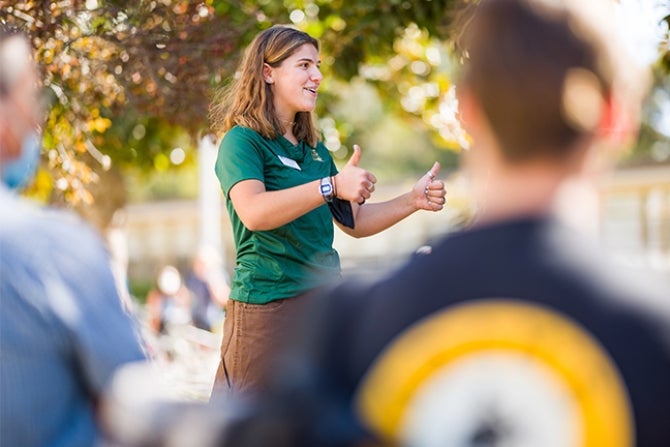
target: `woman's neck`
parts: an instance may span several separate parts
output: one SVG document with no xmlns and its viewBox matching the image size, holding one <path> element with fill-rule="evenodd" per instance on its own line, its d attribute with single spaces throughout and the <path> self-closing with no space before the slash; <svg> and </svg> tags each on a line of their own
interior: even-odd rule
<svg viewBox="0 0 670 447">
<path fill-rule="evenodd" d="M 293 132 L 293 130 L 294 129 L 290 128 L 283 134 L 284 138 L 285 138 L 290 142 L 295 145 L 299 144 L 298 143 L 298 141 Z"/>
</svg>

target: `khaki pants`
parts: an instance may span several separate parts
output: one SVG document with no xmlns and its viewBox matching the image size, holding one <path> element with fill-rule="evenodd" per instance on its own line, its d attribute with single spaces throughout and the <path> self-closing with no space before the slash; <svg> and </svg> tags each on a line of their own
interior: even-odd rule
<svg viewBox="0 0 670 447">
<path fill-rule="evenodd" d="M 269 371 L 284 343 L 289 329 L 293 327 L 302 312 L 306 296 L 302 295 L 298 297 L 274 301 L 267 304 L 251 304 L 230 300 L 227 305 L 221 349 L 221 360 L 218 367 L 212 393 L 212 399 L 231 393 L 261 393 L 267 384 Z"/>
</svg>

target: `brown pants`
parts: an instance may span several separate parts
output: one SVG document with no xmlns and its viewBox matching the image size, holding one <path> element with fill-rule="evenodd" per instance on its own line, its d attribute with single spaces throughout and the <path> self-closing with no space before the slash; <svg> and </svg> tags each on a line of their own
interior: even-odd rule
<svg viewBox="0 0 670 447">
<path fill-rule="evenodd" d="M 267 304 L 251 304 L 230 300 L 227 305 L 221 349 L 221 360 L 218 367 L 211 398 L 217 398 L 230 393 L 255 393 L 262 392 L 267 383 L 269 371 L 284 343 L 289 329 L 293 326 L 302 311 L 306 297 L 302 295 L 298 297 L 274 301 Z"/>
</svg>

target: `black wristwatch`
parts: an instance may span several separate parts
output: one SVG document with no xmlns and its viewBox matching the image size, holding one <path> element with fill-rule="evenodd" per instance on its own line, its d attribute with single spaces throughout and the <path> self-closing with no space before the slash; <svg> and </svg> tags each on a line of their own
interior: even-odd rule
<svg viewBox="0 0 670 447">
<path fill-rule="evenodd" d="M 325 201 L 329 203 L 333 201 L 334 195 L 334 190 L 332 182 L 331 177 L 323 177 L 320 182 L 320 191 Z"/>
</svg>

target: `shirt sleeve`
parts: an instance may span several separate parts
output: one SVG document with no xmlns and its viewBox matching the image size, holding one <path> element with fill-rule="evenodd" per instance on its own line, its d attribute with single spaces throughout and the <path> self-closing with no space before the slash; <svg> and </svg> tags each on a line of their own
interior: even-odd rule
<svg viewBox="0 0 670 447">
<path fill-rule="evenodd" d="M 259 137 L 254 131 L 238 127 L 234 127 L 223 138 L 219 148 L 215 169 L 216 174 L 227 199 L 230 190 L 235 184 L 243 180 L 256 179 L 265 182 L 264 171 L 264 158 L 263 153 L 257 141 Z"/>
<path fill-rule="evenodd" d="M 317 150 L 320 156 L 325 158 L 329 161 L 330 165 L 330 175 L 333 176 L 338 174 L 338 170 L 336 166 L 330 151 L 326 147 L 322 141 L 317 142 Z"/>
</svg>

